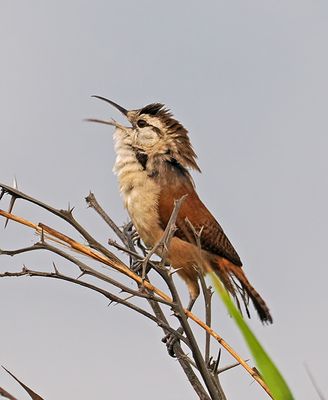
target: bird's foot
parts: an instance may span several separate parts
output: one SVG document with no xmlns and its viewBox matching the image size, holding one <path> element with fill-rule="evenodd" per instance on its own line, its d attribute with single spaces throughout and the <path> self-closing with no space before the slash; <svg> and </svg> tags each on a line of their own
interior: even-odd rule
<svg viewBox="0 0 328 400">
<path fill-rule="evenodd" d="M 141 275 L 142 271 L 143 262 L 139 260 L 132 260 L 130 267 L 132 271 L 139 275 Z"/>
<path fill-rule="evenodd" d="M 147 250 L 148 251 L 146 247 L 143 244 L 141 240 L 140 236 L 137 236 L 135 240 L 134 239 L 134 244 L 141 250 L 144 256 L 148 255 L 147 254 Z"/>
<path fill-rule="evenodd" d="M 167 349 L 170 356 L 176 358 L 176 355 L 174 350 L 174 346 L 177 342 L 179 343 L 180 341 L 174 333 L 168 333 L 162 338 L 162 342 L 166 344 Z M 182 334 L 183 334 L 183 329 L 184 328 L 180 327 L 177 329 L 177 333 Z"/>
<path fill-rule="evenodd" d="M 144 279 L 147 279 L 147 275 L 149 272 L 151 268 L 150 264 L 149 263 L 145 264 L 144 260 L 135 260 L 131 262 L 130 265 L 131 270 Z"/>
<path fill-rule="evenodd" d="M 130 220 L 130 222 L 124 225 L 123 228 L 123 233 L 131 240 L 133 244 L 139 245 L 140 239 L 141 241 L 140 236 L 137 231 L 132 222 Z"/>
<path fill-rule="evenodd" d="M 214 374 L 218 374 L 218 369 L 221 358 L 221 349 L 220 347 L 217 358 L 214 358 L 212 355 L 209 359 L 207 363 L 207 368 Z"/>
</svg>

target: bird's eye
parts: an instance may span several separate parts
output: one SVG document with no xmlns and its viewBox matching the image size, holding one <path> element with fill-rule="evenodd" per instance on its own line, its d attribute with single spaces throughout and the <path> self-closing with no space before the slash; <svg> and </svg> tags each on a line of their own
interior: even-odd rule
<svg viewBox="0 0 328 400">
<path fill-rule="evenodd" d="M 141 119 L 137 121 L 137 126 L 141 128 L 145 127 L 147 124 L 147 122 L 145 120 Z"/>
</svg>

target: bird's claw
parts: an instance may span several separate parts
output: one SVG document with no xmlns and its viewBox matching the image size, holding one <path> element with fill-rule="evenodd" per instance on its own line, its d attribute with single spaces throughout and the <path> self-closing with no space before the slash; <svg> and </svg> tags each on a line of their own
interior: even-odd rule
<svg viewBox="0 0 328 400">
<path fill-rule="evenodd" d="M 142 268 L 143 262 L 139 260 L 134 260 L 133 262 L 132 260 L 131 266 L 132 267 L 130 267 L 132 271 L 139 275 L 141 274 L 142 270 Z"/>
<path fill-rule="evenodd" d="M 180 343 L 180 341 L 176 336 L 176 335 L 172 333 L 168 333 L 162 338 L 162 342 L 165 343 L 169 354 L 171 357 L 176 358 L 176 355 L 174 350 L 174 346 L 177 342 Z M 177 329 L 177 331 L 179 334 L 183 334 L 183 328 L 181 327 Z"/>
</svg>

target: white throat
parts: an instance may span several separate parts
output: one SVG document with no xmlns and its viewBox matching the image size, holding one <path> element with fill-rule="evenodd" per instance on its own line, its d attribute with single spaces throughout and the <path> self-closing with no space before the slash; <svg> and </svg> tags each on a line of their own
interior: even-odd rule
<svg viewBox="0 0 328 400">
<path fill-rule="evenodd" d="M 136 157 L 136 153 L 132 146 L 132 141 L 122 129 L 117 128 L 114 134 L 115 147 L 116 155 L 116 159 L 113 170 L 118 177 L 120 187 L 120 191 L 131 219 L 139 234 L 143 239 L 146 245 L 153 246 L 161 235 L 162 231 L 159 226 L 158 209 L 158 199 L 160 192 L 160 186 L 154 180 L 149 177 L 147 172 L 140 163 Z M 158 232 L 156 229 L 158 226 Z"/>
</svg>

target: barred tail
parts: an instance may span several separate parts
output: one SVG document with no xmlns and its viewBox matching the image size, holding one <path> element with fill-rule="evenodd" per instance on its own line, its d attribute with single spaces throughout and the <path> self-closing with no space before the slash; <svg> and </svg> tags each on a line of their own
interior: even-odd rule
<svg viewBox="0 0 328 400">
<path fill-rule="evenodd" d="M 214 269 L 217 274 L 228 291 L 232 294 L 236 301 L 240 310 L 240 306 L 237 295 L 239 293 L 245 306 L 247 313 L 249 317 L 248 304 L 249 297 L 250 298 L 260 318 L 263 323 L 272 323 L 273 320 L 268 307 L 263 299 L 250 283 L 244 273 L 241 267 L 236 265 L 224 258 L 218 257 Z M 236 282 L 235 278 L 237 278 L 240 283 Z"/>
</svg>

